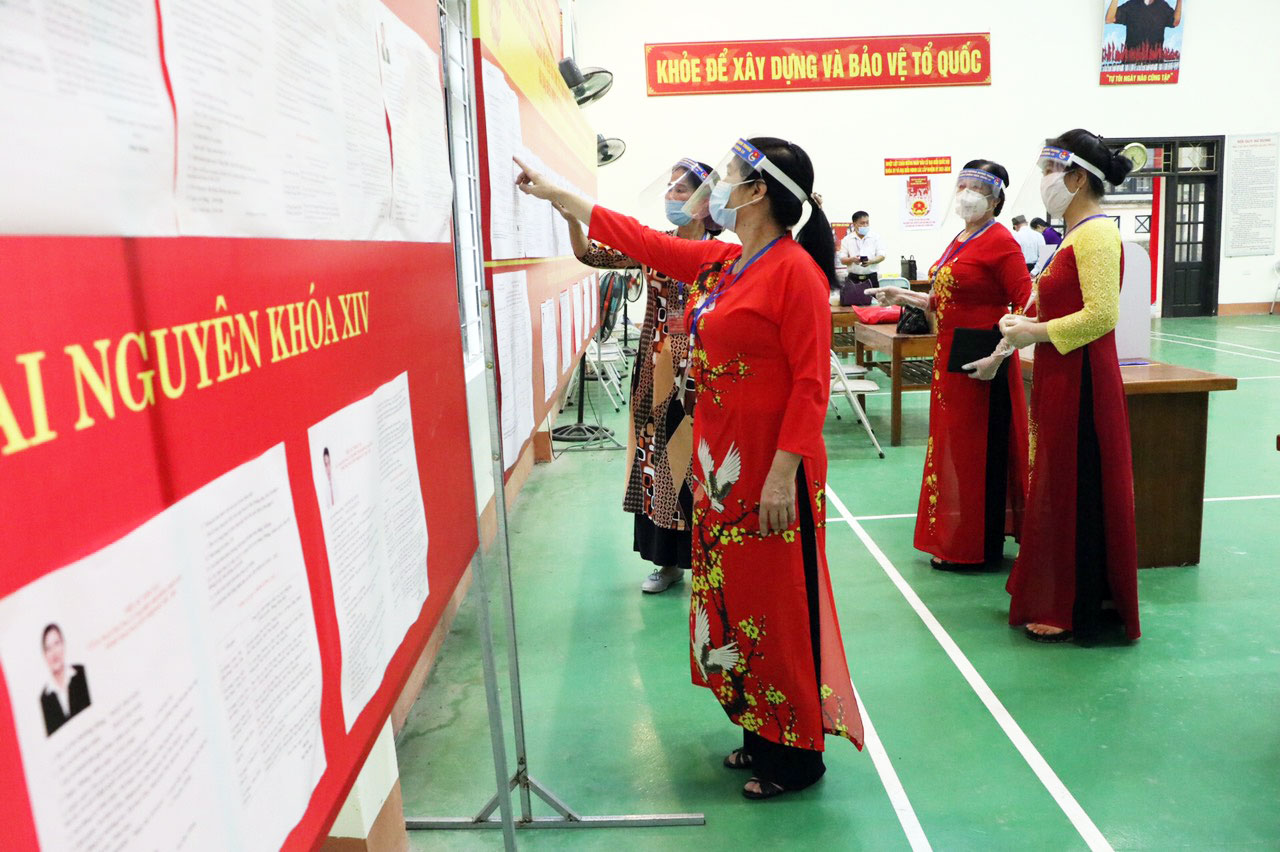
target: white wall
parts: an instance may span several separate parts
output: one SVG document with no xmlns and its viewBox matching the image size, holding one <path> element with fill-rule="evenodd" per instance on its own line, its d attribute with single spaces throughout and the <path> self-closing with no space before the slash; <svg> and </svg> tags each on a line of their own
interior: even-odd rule
<svg viewBox="0 0 1280 852">
<path fill-rule="evenodd" d="M 857 208 L 868 209 L 887 246 L 887 268 L 896 268 L 899 255 L 915 254 L 923 270 L 939 254 L 946 240 L 940 232 L 908 233 L 899 227 L 900 179 L 883 175 L 883 158 L 950 155 L 957 169 L 972 158 L 989 157 L 1009 168 L 1016 197 L 1045 139 L 1078 125 L 1119 141 L 1128 136 L 1226 135 L 1280 130 L 1280 103 L 1269 82 L 1280 69 L 1273 42 L 1280 29 L 1280 3 L 1261 0 L 1192 0 L 1186 4 L 1186 32 L 1180 84 L 1169 86 L 1102 86 L 1098 84 L 1103 4 L 1094 0 L 1049 3 L 1044 0 L 918 0 L 896 3 L 850 3 L 845 0 L 800 0 L 787 4 L 764 0 L 694 4 L 672 0 L 583 0 L 576 4 L 578 63 L 606 67 L 616 74 L 613 90 L 586 113 L 596 130 L 625 139 L 629 148 L 624 158 L 598 172 L 601 202 L 638 214 L 636 194 L 674 160 L 687 155 L 714 163 L 739 136 L 777 135 L 803 146 L 815 162 L 818 190 L 831 219 L 844 220 Z M 991 31 L 993 85 L 980 87 L 655 97 L 645 96 L 644 42 L 798 38 Z M 1269 271 L 1275 258 L 1222 259 L 1220 302 L 1269 302 L 1275 283 Z"/>
</svg>

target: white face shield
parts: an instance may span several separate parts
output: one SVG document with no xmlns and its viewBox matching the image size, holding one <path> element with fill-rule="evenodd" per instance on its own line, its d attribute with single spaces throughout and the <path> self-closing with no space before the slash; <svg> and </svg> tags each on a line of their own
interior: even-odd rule
<svg viewBox="0 0 1280 852">
<path fill-rule="evenodd" d="M 802 202 L 801 218 L 791 229 L 797 233 L 801 230 L 811 214 L 811 203 L 807 194 L 787 175 L 769 160 L 760 150 L 744 139 L 740 139 L 722 159 L 685 205 L 685 213 L 692 215 L 697 209 L 705 209 L 715 218 L 711 203 L 713 192 L 716 196 L 718 209 L 727 209 L 731 207 L 726 196 L 738 185 L 757 181 L 761 172 L 767 173 Z M 716 193 L 716 186 L 722 184 L 721 189 Z M 722 219 L 737 217 L 722 215 Z"/>
<path fill-rule="evenodd" d="M 693 159 L 684 158 L 655 178 L 642 192 L 639 199 L 641 209 L 645 211 L 663 210 L 668 223 L 678 227 L 695 220 L 702 220 L 709 223 L 705 200 L 700 206 L 684 209 L 696 192 L 709 178 L 710 172 Z"/>
<path fill-rule="evenodd" d="M 971 168 L 962 170 L 958 175 L 954 195 L 948 200 L 942 230 L 946 238 L 969 227 L 971 223 L 982 220 L 993 214 L 994 209 L 1004 196 L 1006 188 L 1001 178 L 984 170 Z"/>
</svg>

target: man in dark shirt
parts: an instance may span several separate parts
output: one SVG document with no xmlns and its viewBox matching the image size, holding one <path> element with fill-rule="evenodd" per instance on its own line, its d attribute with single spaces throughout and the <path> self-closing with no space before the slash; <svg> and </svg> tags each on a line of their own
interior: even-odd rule
<svg viewBox="0 0 1280 852">
<path fill-rule="evenodd" d="M 1047 245 L 1053 246 L 1061 244 L 1063 238 L 1059 232 L 1048 224 L 1044 219 L 1038 218 L 1033 218 L 1030 223 L 1031 228 L 1041 234 Z"/>
<path fill-rule="evenodd" d="M 1176 0 L 1176 7 L 1171 7 L 1166 0 L 1127 0 L 1121 5 L 1118 0 L 1111 0 L 1106 16 L 1106 23 L 1122 25 L 1126 28 L 1125 39 L 1125 51 L 1132 58 L 1139 61 L 1159 59 L 1164 44 L 1166 28 L 1177 28 L 1181 23 L 1182 0 Z"/>
</svg>

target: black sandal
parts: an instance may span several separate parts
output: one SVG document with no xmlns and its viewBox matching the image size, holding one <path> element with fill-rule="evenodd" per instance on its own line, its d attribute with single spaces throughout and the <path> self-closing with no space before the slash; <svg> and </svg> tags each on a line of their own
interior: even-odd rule
<svg viewBox="0 0 1280 852">
<path fill-rule="evenodd" d="M 1068 642 L 1074 639 L 1073 631 L 1065 630 L 1059 633 L 1049 634 L 1041 634 L 1031 630 L 1029 627 L 1024 627 L 1024 634 L 1033 641 L 1047 644 Z"/>
<path fill-rule="evenodd" d="M 753 759 L 751 755 L 742 748 L 738 748 L 729 753 L 723 760 L 723 766 L 727 768 L 735 770 L 752 768 L 753 763 Z"/>
<path fill-rule="evenodd" d="M 751 791 L 745 784 L 742 792 L 744 797 L 751 800 L 763 800 L 779 796 L 791 791 L 774 782 L 768 781 L 754 777 L 747 783 L 756 782 L 759 786 L 759 791 Z"/>
</svg>

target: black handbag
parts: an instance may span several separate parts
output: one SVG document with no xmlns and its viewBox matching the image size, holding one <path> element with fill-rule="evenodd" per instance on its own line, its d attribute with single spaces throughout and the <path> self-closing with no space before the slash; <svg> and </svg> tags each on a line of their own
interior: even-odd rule
<svg viewBox="0 0 1280 852">
<path fill-rule="evenodd" d="M 851 274 L 840 288 L 840 303 L 842 307 L 859 306 L 869 306 L 872 298 L 866 294 L 866 290 L 876 285 L 870 280 L 858 280 L 857 276 Z"/>
<path fill-rule="evenodd" d="M 925 311 L 921 308 L 903 305 L 901 309 L 901 315 L 895 331 L 900 334 L 925 334 L 931 331 L 930 325 Z"/>
<path fill-rule="evenodd" d="M 900 262 L 901 272 L 901 277 L 905 278 L 911 281 L 917 280 L 917 264 L 913 254 L 910 258 L 902 257 Z"/>
</svg>

